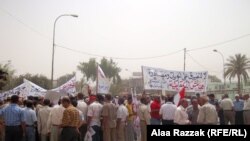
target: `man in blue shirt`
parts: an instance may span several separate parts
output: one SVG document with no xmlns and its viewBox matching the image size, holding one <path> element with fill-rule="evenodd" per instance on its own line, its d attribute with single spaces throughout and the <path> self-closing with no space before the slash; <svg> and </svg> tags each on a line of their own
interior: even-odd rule
<svg viewBox="0 0 250 141">
<path fill-rule="evenodd" d="M 17 95 L 13 95 L 12 97 L 11 95 L 11 103 L 5 108 L 1 110 L 0 111 L 0 116 L 3 116 L 5 123 L 5 141 L 20 141 L 24 135 L 25 133 L 25 126 L 24 113 L 23 111 L 17 104 L 19 100 L 19 98 Z"/>
<path fill-rule="evenodd" d="M 237 124 L 241 124 L 242 126 L 243 122 L 243 113 L 244 101 L 240 99 L 239 95 L 237 93 L 235 96 L 235 101 L 232 103 L 234 103 L 235 117 L 235 122 L 236 126 Z"/>
<path fill-rule="evenodd" d="M 27 100 L 26 103 L 26 108 L 24 110 L 24 114 L 26 127 L 26 131 L 25 135 L 26 141 L 35 141 L 35 126 L 37 121 L 37 117 L 35 111 L 33 109 L 33 102 L 29 100 Z"/>
</svg>

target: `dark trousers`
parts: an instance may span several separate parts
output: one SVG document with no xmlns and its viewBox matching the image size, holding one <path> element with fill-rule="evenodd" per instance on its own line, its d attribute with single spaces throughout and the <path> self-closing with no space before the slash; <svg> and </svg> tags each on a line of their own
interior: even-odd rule
<svg viewBox="0 0 250 141">
<path fill-rule="evenodd" d="M 82 125 L 79 129 L 80 133 L 79 139 L 77 140 L 81 141 L 85 141 L 84 140 L 87 130 L 87 124 Z"/>
<path fill-rule="evenodd" d="M 162 120 L 162 125 L 174 125 L 174 120 Z"/>
<path fill-rule="evenodd" d="M 62 129 L 61 136 L 61 141 L 78 141 L 78 135 L 77 131 L 75 127 L 65 127 Z"/>
<path fill-rule="evenodd" d="M 18 141 L 22 140 L 22 130 L 21 126 L 6 126 L 5 129 L 5 141 Z"/>
<path fill-rule="evenodd" d="M 243 121 L 243 111 L 236 111 L 235 114 L 235 123 L 236 125 L 240 125 L 244 124 Z"/>
<path fill-rule="evenodd" d="M 95 133 L 92 137 L 92 141 L 101 141 L 102 137 L 101 134 L 102 136 L 101 127 L 97 126 L 91 126 L 95 132 Z"/>
<path fill-rule="evenodd" d="M 218 111 L 219 121 L 220 121 L 220 125 L 225 125 L 224 117 L 224 113 L 222 109 Z"/>
</svg>

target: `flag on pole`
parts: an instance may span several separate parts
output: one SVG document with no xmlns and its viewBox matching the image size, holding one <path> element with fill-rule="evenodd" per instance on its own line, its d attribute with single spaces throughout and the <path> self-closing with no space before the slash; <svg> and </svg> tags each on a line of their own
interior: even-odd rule
<svg viewBox="0 0 250 141">
<path fill-rule="evenodd" d="M 97 73 L 97 93 L 102 94 L 108 94 L 109 92 L 110 87 L 110 83 L 108 79 L 106 77 L 103 71 L 99 65 L 98 64 Z"/>
<path fill-rule="evenodd" d="M 180 91 L 179 90 L 179 94 L 178 92 L 174 97 L 174 103 L 176 106 L 180 106 L 179 105 L 180 100 L 184 98 L 185 96 L 185 87 L 182 87 Z"/>
</svg>

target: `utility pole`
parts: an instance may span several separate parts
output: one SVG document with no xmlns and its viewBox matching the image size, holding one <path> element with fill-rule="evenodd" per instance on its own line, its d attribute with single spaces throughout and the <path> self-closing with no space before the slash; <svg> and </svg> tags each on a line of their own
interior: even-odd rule
<svg viewBox="0 0 250 141">
<path fill-rule="evenodd" d="M 186 48 L 184 48 L 184 73 L 186 69 Z"/>
</svg>

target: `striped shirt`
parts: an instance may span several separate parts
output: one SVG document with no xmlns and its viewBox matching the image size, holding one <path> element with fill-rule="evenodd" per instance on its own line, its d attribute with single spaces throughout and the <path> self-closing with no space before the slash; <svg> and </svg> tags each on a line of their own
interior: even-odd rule
<svg viewBox="0 0 250 141">
<path fill-rule="evenodd" d="M 62 126 L 65 127 L 78 127 L 78 126 L 80 123 L 80 116 L 79 112 L 76 108 L 71 105 L 72 106 L 70 106 L 64 110 L 62 121 Z"/>
<path fill-rule="evenodd" d="M 17 104 L 11 104 L 5 108 L 1 110 L 0 111 L 0 116 L 3 116 L 5 123 L 6 126 L 17 126 L 21 125 L 21 122 L 25 122 L 24 114 L 23 110 L 19 107 L 18 106 Z"/>
</svg>

